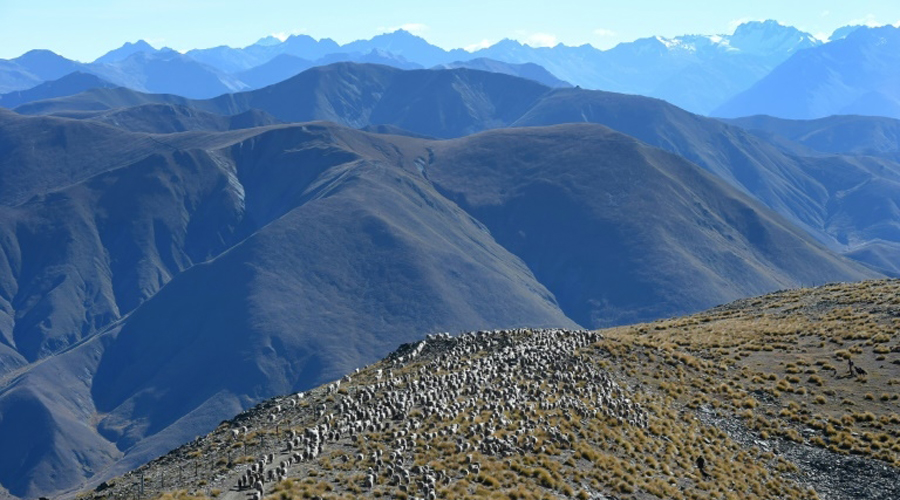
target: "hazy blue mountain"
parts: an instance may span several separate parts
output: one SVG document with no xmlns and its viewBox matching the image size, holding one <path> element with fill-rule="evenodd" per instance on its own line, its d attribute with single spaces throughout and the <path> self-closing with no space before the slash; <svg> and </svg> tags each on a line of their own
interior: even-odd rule
<svg viewBox="0 0 900 500">
<path fill-rule="evenodd" d="M 322 66 L 338 62 L 349 62 L 375 64 L 379 64 L 393 67 L 401 69 L 423 69 L 422 65 L 409 61 L 402 56 L 379 49 L 373 49 L 367 53 L 353 52 L 340 52 L 327 55 L 315 61 L 314 66 Z"/>
<path fill-rule="evenodd" d="M 801 144 L 814 150 L 826 153 L 835 153 L 877 155 L 888 153 L 900 153 L 900 120 L 883 117 L 848 115 L 833 116 L 812 120 L 791 120 L 762 115 L 724 120 L 754 132 L 760 132 L 777 135 Z"/>
<path fill-rule="evenodd" d="M 112 88 L 114 85 L 94 75 L 78 71 L 67 75 L 59 79 L 42 83 L 33 88 L 0 95 L 0 106 L 10 109 L 32 101 L 44 100 L 59 97 L 71 96 L 95 88 Z"/>
<path fill-rule="evenodd" d="M 247 51 L 254 54 L 260 53 L 279 54 L 283 53 L 307 59 L 315 60 L 332 53 L 340 51 L 340 46 L 332 40 L 327 38 L 317 40 L 307 35 L 299 34 L 295 34 L 290 36 L 280 44 L 276 45 L 252 45 L 246 48 Z"/>
<path fill-rule="evenodd" d="M 762 114 L 791 119 L 814 119 L 836 114 L 855 114 L 885 116 L 900 118 L 900 37 L 900 29 L 890 26 L 875 28 L 860 27 L 843 38 L 814 49 L 798 52 L 749 89 L 733 98 L 714 111 L 715 116 L 736 117 Z"/>
<path fill-rule="evenodd" d="M 190 98 L 206 98 L 247 88 L 237 78 L 171 50 L 162 50 L 154 53 L 137 52 L 120 61 L 111 63 L 90 65 L 90 71 L 113 83 L 132 89 L 145 92 L 174 94 Z"/>
<path fill-rule="evenodd" d="M 288 79 L 312 67 L 328 65 L 337 62 L 349 62 L 379 64 L 405 69 L 421 69 L 421 65 L 407 61 L 402 57 L 376 48 L 367 53 L 354 53 L 336 52 L 312 61 L 288 54 L 280 54 L 267 62 L 235 74 L 235 77 L 253 89 L 265 87 Z"/>
<path fill-rule="evenodd" d="M 46 81 L 53 81 L 74 72 L 90 73 L 112 84 L 145 92 L 178 94 L 187 97 L 200 98 L 211 97 L 248 88 L 235 77 L 170 49 L 157 50 L 145 42 L 140 41 L 136 43 L 127 43 L 122 47 L 106 54 L 93 63 L 84 64 L 69 60 L 50 51 L 42 50 L 33 50 L 17 58 L 0 62 L 0 92 L 5 93 L 32 88 Z"/>
<path fill-rule="evenodd" d="M 463 61 L 470 59 L 485 58 L 509 63 L 520 64 L 532 63 L 539 65 L 560 79 L 589 88 L 604 88 L 610 90 L 617 84 L 616 75 L 607 73 L 606 68 L 602 66 L 602 56 L 604 52 L 587 45 L 572 47 L 561 45 L 551 48 L 533 48 L 514 40 L 504 39 L 490 47 L 476 51 L 468 57 L 459 59 Z"/>
<path fill-rule="evenodd" d="M 189 50 L 185 55 L 207 65 L 218 69 L 227 73 L 235 73 L 249 69 L 259 65 L 262 61 L 259 57 L 242 50 L 236 49 L 226 46 L 220 46 L 211 48 Z"/>
<path fill-rule="evenodd" d="M 258 40 L 254 45 L 261 46 L 261 47 L 278 45 L 283 41 L 275 36 L 269 35 Z"/>
<path fill-rule="evenodd" d="M 121 61 L 137 53 L 143 53 L 152 54 L 159 51 L 144 40 L 139 40 L 136 42 L 126 42 L 123 46 L 108 52 L 94 61 L 96 63 L 113 63 Z"/>
<path fill-rule="evenodd" d="M 258 88 L 275 83 L 298 72 L 303 65 L 291 56 L 320 65 L 342 61 L 378 63 L 406 69 L 468 63 L 474 68 L 520 75 L 536 79 L 551 86 L 561 86 L 536 70 L 531 76 L 503 67 L 499 63 L 515 65 L 534 64 L 542 67 L 561 80 L 587 88 L 659 97 L 694 112 L 707 113 L 752 85 L 795 52 L 822 44 L 811 35 L 771 21 L 742 23 L 731 35 L 688 35 L 672 38 L 650 37 L 619 45 L 609 50 L 601 51 L 590 46 L 570 47 L 561 44 L 554 47 L 531 47 L 512 40 L 503 40 L 490 47 L 471 53 L 458 49 L 448 51 L 402 29 L 376 36 L 369 40 L 358 40 L 341 46 L 329 39 L 318 40 L 305 35 L 294 35 L 282 42 L 271 36 L 245 48 L 218 47 L 188 51 L 187 56 L 226 73 L 234 74 L 239 81 L 245 75 L 249 87 Z M 498 63 L 468 62 L 491 58 Z"/>
<path fill-rule="evenodd" d="M 764 207 L 692 163 L 601 126 L 587 124 L 501 130 L 445 141 L 366 133 L 328 124 L 312 123 L 212 133 L 197 132 L 148 136 L 86 121 L 24 116 L 0 110 L 3 144 L 12 154 L 0 155 L 0 174 L 16 183 L 0 208 L 0 320 L 0 356 L 19 361 L 0 375 L 0 436 L 4 443 L 0 484 L 16 496 L 42 496 L 119 473 L 215 427 L 221 420 L 270 396 L 304 389 L 339 376 L 429 332 L 531 325 L 598 326 L 695 310 L 765 290 L 877 275 L 832 253 Z"/>
<path fill-rule="evenodd" d="M 84 66 L 80 63 L 67 59 L 48 50 L 32 50 L 16 58 L 10 60 L 37 77 L 44 81 L 51 80 L 55 80 L 73 72 L 81 70 Z"/>
<path fill-rule="evenodd" d="M 749 22 L 739 24 L 732 35 L 723 39 L 729 47 L 745 54 L 773 57 L 777 59 L 783 59 L 797 51 L 822 45 L 814 36 L 790 26 L 785 26 L 773 20 Z"/>
<path fill-rule="evenodd" d="M 821 45 L 814 37 L 795 28 L 781 25 L 774 21 L 770 20 L 763 22 L 750 22 L 739 25 L 731 36 L 706 37 L 702 36 L 680 37 L 668 42 L 675 49 L 682 47 L 695 53 L 701 59 L 688 65 L 645 94 L 663 99 L 693 112 L 707 114 L 718 105 L 751 86 L 765 76 L 794 52 Z"/>
<path fill-rule="evenodd" d="M 829 41 L 839 40 L 844 38 L 854 31 L 865 26 L 861 25 L 848 25 L 837 29 L 833 32 L 829 38 Z"/>
<path fill-rule="evenodd" d="M 81 63 L 67 59 L 48 50 L 32 50 L 16 58 L 8 60 L 0 60 L 0 93 L 5 93 L 32 88 L 44 81 L 57 79 L 76 71 L 86 71 Z"/>
<path fill-rule="evenodd" d="M 218 47 L 191 50 L 183 56 L 169 49 L 157 50 L 145 42 L 128 43 L 106 54 L 90 65 L 81 65 L 45 51 L 34 51 L 0 66 L 0 92 L 30 88 L 45 80 L 58 78 L 79 68 L 118 85 L 145 92 L 177 94 L 193 98 L 204 98 L 248 88 L 260 88 L 288 78 L 309 67 L 343 61 L 384 64 L 404 69 L 444 65 L 468 67 L 528 77 L 554 87 L 564 86 L 554 78 L 587 88 L 659 97 L 694 112 L 707 113 L 748 88 L 795 52 L 821 45 L 813 36 L 773 21 L 743 23 L 730 35 L 687 35 L 673 38 L 649 37 L 601 51 L 590 46 L 531 47 L 512 40 L 504 40 L 490 47 L 471 53 L 458 49 L 448 51 L 404 30 L 379 35 L 369 40 L 358 40 L 342 46 L 329 39 L 317 40 L 306 35 L 293 35 L 283 41 L 270 37 L 244 48 Z M 879 92 L 860 96 L 854 107 L 860 113 L 895 104 Z M 550 78 L 532 64 L 549 71 Z M 497 61 L 488 65 L 483 59 Z"/>
<path fill-rule="evenodd" d="M 254 44 L 239 50 L 258 61 L 257 65 L 267 62 L 279 55 L 288 55 L 308 60 L 316 60 L 333 53 L 341 52 L 341 46 L 330 39 L 325 38 L 317 40 L 307 35 L 298 34 L 290 36 L 282 42 L 272 38 L 264 39 Z"/>
<path fill-rule="evenodd" d="M 269 70 L 282 74 L 287 70 L 276 68 L 280 61 L 287 64 L 288 68 L 294 67 L 291 63 L 295 58 L 306 60 L 316 60 L 333 53 L 344 52 L 338 44 L 329 38 L 317 40 L 307 35 L 293 35 L 282 41 L 272 36 L 261 39 L 254 44 L 243 48 L 234 48 L 226 46 L 220 46 L 211 48 L 190 50 L 185 55 L 226 73 L 241 73 L 268 63 Z M 292 56 L 289 58 L 278 58 L 280 56 Z M 249 82 L 252 87 L 258 87 Z"/>
<path fill-rule="evenodd" d="M 741 91 L 746 89 L 795 52 L 822 44 L 810 35 L 772 21 L 743 23 L 730 35 L 687 35 L 673 38 L 651 37 L 621 44 L 603 52 L 590 46 L 574 47 L 533 48 L 511 40 L 504 40 L 493 46 L 473 53 L 473 57 L 485 57 L 507 62 L 538 64 L 565 81 L 588 88 L 658 97 L 694 112 L 707 113 Z"/>
<path fill-rule="evenodd" d="M 314 66 L 315 63 L 296 56 L 285 54 L 280 54 L 267 62 L 235 74 L 236 77 L 253 89 L 265 87 L 288 79 Z"/>
<path fill-rule="evenodd" d="M 402 29 L 393 32 L 378 35 L 369 40 L 358 40 L 341 46 L 341 51 L 352 53 L 368 53 L 374 50 L 391 53 L 425 67 L 430 67 L 463 58 L 471 57 L 469 53 L 461 49 L 447 51 L 439 47 L 432 45 L 422 38 Z"/>
<path fill-rule="evenodd" d="M 26 90 L 40 84 L 42 80 L 14 62 L 7 60 L 0 60 L 0 93 L 7 93 L 19 90 Z"/>
<path fill-rule="evenodd" d="M 534 63 L 514 64 L 483 58 L 478 58 L 465 61 L 460 61 L 436 66 L 434 69 L 442 69 L 465 68 L 504 74 L 516 76 L 536 81 L 549 87 L 556 88 L 562 88 L 573 87 L 569 83 L 559 79 L 542 67 Z"/>
</svg>

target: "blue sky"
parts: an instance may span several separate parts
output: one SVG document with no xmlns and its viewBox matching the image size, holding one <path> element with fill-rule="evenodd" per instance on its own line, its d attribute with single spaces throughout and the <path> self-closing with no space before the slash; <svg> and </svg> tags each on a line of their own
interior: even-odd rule
<svg viewBox="0 0 900 500">
<path fill-rule="evenodd" d="M 772 18 L 820 36 L 830 34 L 835 28 L 852 23 L 881 24 L 900 24 L 900 3 L 895 0 L 816 1 L 764 0 L 678 0 L 529 0 L 507 1 L 467 0 L 315 0 L 0 0 L 0 58 L 13 58 L 32 48 L 46 48 L 76 60 L 89 61 L 126 42 L 144 39 L 158 47 L 167 45 L 177 50 L 225 45 L 247 46 L 265 35 L 303 33 L 319 38 L 328 37 L 343 43 L 403 27 L 444 48 L 474 48 L 510 37 L 533 45 L 550 45 L 560 42 L 569 45 L 591 44 L 599 48 L 609 48 L 618 43 L 652 35 L 673 36 L 684 34 L 726 34 L 742 21 Z"/>
</svg>

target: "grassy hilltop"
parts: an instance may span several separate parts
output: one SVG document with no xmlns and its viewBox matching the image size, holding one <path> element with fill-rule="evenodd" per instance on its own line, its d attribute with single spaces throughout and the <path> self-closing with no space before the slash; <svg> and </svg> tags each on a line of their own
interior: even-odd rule
<svg viewBox="0 0 900 500">
<path fill-rule="evenodd" d="M 264 475 L 278 468 L 304 445 L 286 450 L 293 432 L 300 437 L 325 428 L 315 457 L 289 464 L 264 485 L 264 498 L 496 498 L 500 499 L 591 498 L 755 499 L 898 498 L 900 494 L 900 335 L 900 281 L 873 281 L 780 292 L 727 305 L 690 316 L 599 331 L 524 330 L 471 333 L 457 337 L 431 336 L 423 343 L 405 345 L 389 357 L 330 386 L 270 400 L 223 423 L 214 432 L 81 496 L 100 499 L 139 496 L 139 481 L 143 475 L 145 498 L 187 499 L 192 498 L 249 499 L 254 489 L 237 490 L 238 478 L 270 453 L 273 460 L 260 466 Z M 348 429 L 360 418 L 369 423 L 351 436 Z"/>
</svg>

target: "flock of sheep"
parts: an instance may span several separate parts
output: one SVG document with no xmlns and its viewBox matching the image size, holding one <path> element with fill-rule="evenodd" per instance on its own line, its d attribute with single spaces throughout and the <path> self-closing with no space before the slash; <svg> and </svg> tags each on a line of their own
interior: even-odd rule
<svg viewBox="0 0 900 500">
<path fill-rule="evenodd" d="M 429 335 L 424 341 L 405 346 L 387 358 L 382 368 L 373 367 L 327 386 L 317 397 L 297 394 L 269 406 L 265 425 L 276 425 L 282 440 L 255 462 L 243 468 L 231 491 L 244 492 L 254 500 L 261 500 L 269 485 L 300 474 L 290 470 L 302 463 L 313 461 L 326 452 L 366 475 L 359 486 L 365 490 L 384 484 L 423 499 L 436 499 L 438 487 L 480 471 L 480 465 L 473 457 L 473 452 L 501 457 L 517 454 L 546 452 L 546 444 L 538 445 L 537 432 L 550 437 L 555 446 L 572 448 L 573 437 L 561 431 L 543 416 L 549 412 L 586 419 L 611 418 L 620 423 L 646 427 L 646 414 L 601 370 L 577 352 L 600 339 L 595 332 L 547 329 L 480 331 L 452 337 L 448 334 Z M 422 464 L 432 447 L 440 441 L 453 441 L 457 453 L 466 454 L 465 465 L 458 470 L 437 470 Z M 293 408 L 300 406 L 312 410 L 316 424 L 297 428 Z M 244 426 L 231 429 L 234 440 L 251 430 Z"/>
</svg>

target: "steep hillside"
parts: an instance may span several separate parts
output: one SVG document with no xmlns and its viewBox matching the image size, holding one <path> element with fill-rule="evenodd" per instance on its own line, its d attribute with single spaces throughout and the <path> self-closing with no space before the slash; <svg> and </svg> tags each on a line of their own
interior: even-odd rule
<svg viewBox="0 0 900 500">
<path fill-rule="evenodd" d="M 302 124 L 213 133 L 139 134 L 89 122 L 47 117 L 26 117 L 1 112 L 17 160 L 3 167 L 17 174 L 23 186 L 0 211 L 0 247 L 7 258 L 0 270 L 0 353 L 6 360 L 0 382 L 0 406 L 9 417 L 0 423 L 5 446 L 29 460 L 1 467 L 0 483 L 15 496 L 33 497 L 126 471 L 214 427 L 222 419 L 276 394 L 309 388 L 383 356 L 399 343 L 411 341 L 428 331 L 508 327 L 604 325 L 694 311 L 735 298 L 784 287 L 875 276 L 868 271 L 827 251 L 766 209 L 685 160 L 600 126 L 587 124 L 490 132 L 446 142 L 368 133 L 328 124 Z M 45 130 L 46 147 L 31 148 L 35 127 Z M 64 147 L 52 138 L 77 138 L 81 149 Z"/>
<path fill-rule="evenodd" d="M 220 423 L 217 429 L 136 470 L 83 494 L 85 498 L 100 499 L 134 495 L 170 499 L 209 498 L 229 499 L 294 497 L 331 499 L 368 497 L 465 498 L 592 498 L 893 499 L 900 491 L 900 404 L 895 388 L 900 382 L 900 336 L 896 316 L 900 286 L 895 280 L 787 291 L 729 304 L 698 315 L 596 332 L 530 329 L 430 335 L 421 342 L 404 345 L 385 359 L 311 391 L 281 395 Z"/>
<path fill-rule="evenodd" d="M 833 249 L 848 254 L 878 269 L 896 275 L 900 258 L 900 241 L 893 229 L 896 220 L 893 200 L 900 194 L 900 165 L 894 157 L 876 158 L 823 154 L 782 147 L 778 142 L 714 120 L 691 114 L 658 100 L 606 93 L 562 89 L 546 95 L 512 126 L 528 126 L 579 121 L 601 123 L 653 145 L 678 154 L 696 163 L 765 204 Z M 878 257 L 862 250 L 871 245 L 879 245 Z M 872 231 L 878 227 L 890 229 Z"/>
<path fill-rule="evenodd" d="M 630 137 L 594 125 L 569 125 L 546 128 L 529 128 L 494 131 L 455 141 L 446 141 L 433 148 L 434 158 L 423 171 L 439 190 L 487 226 L 496 240 L 522 258 L 557 298 L 563 311 L 581 325 L 596 327 L 633 322 L 650 317 L 665 317 L 689 309 L 699 310 L 735 297 L 758 294 L 768 290 L 821 283 L 828 280 L 810 262 L 822 260 L 824 250 L 794 227 L 683 158 L 647 146 Z M 857 272 L 848 267 L 839 272 L 850 276 Z"/>
</svg>

